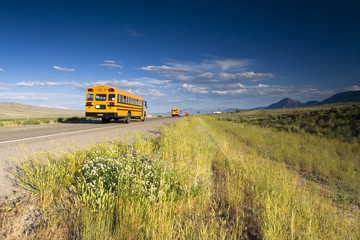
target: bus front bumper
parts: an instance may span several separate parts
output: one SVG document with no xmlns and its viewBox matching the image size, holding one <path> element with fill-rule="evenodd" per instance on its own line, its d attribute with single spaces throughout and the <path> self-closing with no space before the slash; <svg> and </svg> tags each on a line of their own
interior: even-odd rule
<svg viewBox="0 0 360 240">
<path fill-rule="evenodd" d="M 86 112 L 85 115 L 87 117 L 100 118 L 104 118 L 108 119 L 112 118 L 116 118 L 118 117 L 117 113 L 109 113 L 93 112 Z"/>
</svg>

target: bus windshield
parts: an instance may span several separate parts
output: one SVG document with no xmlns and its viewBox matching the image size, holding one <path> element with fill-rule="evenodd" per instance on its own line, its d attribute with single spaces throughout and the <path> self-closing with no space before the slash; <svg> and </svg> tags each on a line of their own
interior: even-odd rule
<svg viewBox="0 0 360 240">
<path fill-rule="evenodd" d="M 87 94 L 87 96 L 86 100 L 88 101 L 92 101 L 94 97 L 94 94 Z"/>
<path fill-rule="evenodd" d="M 98 101 L 106 101 L 106 94 L 96 94 L 96 98 L 94 98 Z"/>
</svg>

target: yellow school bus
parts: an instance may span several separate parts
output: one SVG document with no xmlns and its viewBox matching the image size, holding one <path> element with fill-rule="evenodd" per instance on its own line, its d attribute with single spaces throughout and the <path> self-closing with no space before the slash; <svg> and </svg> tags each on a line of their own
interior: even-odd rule
<svg viewBox="0 0 360 240">
<path fill-rule="evenodd" d="M 176 108 L 172 108 L 171 111 L 172 118 L 173 117 L 177 116 L 180 117 L 180 109 Z"/>
<path fill-rule="evenodd" d="M 185 116 L 189 116 L 189 112 L 187 110 L 185 113 Z"/>
<path fill-rule="evenodd" d="M 86 94 L 86 106 L 85 115 L 86 117 L 101 118 L 103 123 L 108 123 L 111 119 L 117 120 L 121 119 L 128 123 L 129 123 L 131 119 L 139 119 L 143 122 L 145 120 L 146 112 L 143 108 L 148 106 L 145 100 L 141 97 L 130 93 L 125 91 L 120 90 L 110 86 L 92 86 L 87 89 Z"/>
</svg>

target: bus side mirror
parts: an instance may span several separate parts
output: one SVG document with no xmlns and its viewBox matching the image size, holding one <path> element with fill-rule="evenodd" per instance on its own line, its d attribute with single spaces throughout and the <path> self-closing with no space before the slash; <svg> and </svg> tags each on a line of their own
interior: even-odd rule
<svg viewBox="0 0 360 240">
<path fill-rule="evenodd" d="M 147 101 L 145 101 L 145 107 L 148 108 L 147 103 Z"/>
</svg>

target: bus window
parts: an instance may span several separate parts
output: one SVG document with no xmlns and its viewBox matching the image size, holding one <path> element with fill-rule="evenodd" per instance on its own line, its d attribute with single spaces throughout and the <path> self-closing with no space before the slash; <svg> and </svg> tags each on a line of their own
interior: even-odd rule
<svg viewBox="0 0 360 240">
<path fill-rule="evenodd" d="M 96 99 L 98 101 L 106 101 L 106 94 L 96 94 L 95 100 Z"/>
<path fill-rule="evenodd" d="M 125 103 L 127 102 L 126 96 L 123 96 L 122 102 Z"/>
<path fill-rule="evenodd" d="M 94 97 L 94 94 L 87 94 L 87 96 L 86 100 L 88 101 L 92 101 Z"/>
<path fill-rule="evenodd" d="M 109 99 L 107 100 L 111 101 L 115 101 L 115 94 L 109 94 Z"/>
</svg>

